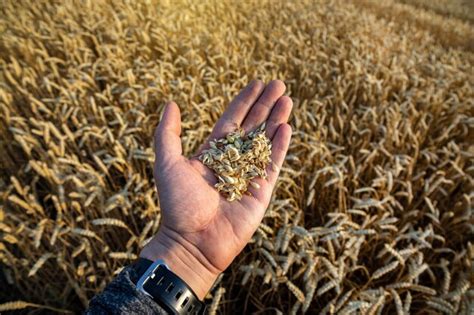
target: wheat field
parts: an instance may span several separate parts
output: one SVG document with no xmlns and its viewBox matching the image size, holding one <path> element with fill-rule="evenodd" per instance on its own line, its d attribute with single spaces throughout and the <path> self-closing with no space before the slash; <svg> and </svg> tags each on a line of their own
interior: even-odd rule
<svg viewBox="0 0 474 315">
<path fill-rule="evenodd" d="M 98 292 L 138 253 L 159 227 L 160 211 L 152 175 L 152 135 L 166 101 L 174 99 L 181 108 L 183 124 L 182 142 L 185 154 L 190 155 L 204 141 L 216 120 L 236 93 L 253 79 L 283 79 L 295 104 L 290 123 L 294 131 L 288 155 L 266 216 L 250 243 L 206 296 L 210 314 L 409 314 L 467 314 L 474 309 L 474 222 L 473 215 L 474 189 L 474 36 L 472 4 L 461 1 L 407 1 L 345 0 L 249 1 L 103 1 L 16 1 L 4 0 L 0 8 L 0 311 L 11 310 L 27 313 L 82 312 L 93 295 Z"/>
</svg>

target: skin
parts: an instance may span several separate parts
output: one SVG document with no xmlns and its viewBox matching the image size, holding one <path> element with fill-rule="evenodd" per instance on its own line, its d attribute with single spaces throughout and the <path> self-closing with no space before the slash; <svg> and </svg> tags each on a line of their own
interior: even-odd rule
<svg viewBox="0 0 474 315">
<path fill-rule="evenodd" d="M 275 80 L 266 85 L 262 81 L 254 80 L 235 97 L 214 127 L 209 139 L 220 138 L 240 126 L 247 131 L 254 129 L 263 122 L 267 122 L 266 132 L 272 143 L 272 163 L 267 167 L 268 179 L 253 179 L 260 185 L 260 189 L 248 187 L 252 196 L 245 195 L 241 200 L 229 202 L 213 187 L 216 179 L 212 171 L 201 163 L 197 158 L 201 151 L 208 148 L 207 141 L 198 151 L 193 158 L 189 159 L 183 156 L 180 137 L 181 127 L 179 107 L 173 102 L 167 104 L 161 121 L 155 130 L 155 148 L 156 158 L 154 168 L 154 175 L 162 211 L 162 220 L 159 231 L 141 252 L 139 256 L 152 260 L 163 259 L 174 273 L 181 277 L 202 300 L 220 273 L 226 269 L 249 241 L 261 221 L 268 206 L 278 175 L 286 154 L 292 133 L 291 128 L 287 123 L 292 107 L 292 100 L 284 95 L 285 87 L 283 81 Z"/>
</svg>

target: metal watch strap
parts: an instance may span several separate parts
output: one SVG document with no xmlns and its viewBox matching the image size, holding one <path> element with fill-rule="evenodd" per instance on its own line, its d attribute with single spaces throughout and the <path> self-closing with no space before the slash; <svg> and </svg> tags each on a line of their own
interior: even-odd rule
<svg viewBox="0 0 474 315">
<path fill-rule="evenodd" d="M 204 314 L 205 308 L 205 304 L 198 299 L 196 295 L 190 287 L 167 267 L 162 261 L 153 262 L 144 258 L 139 258 L 133 266 L 137 274 L 136 284 L 139 289 L 149 296 L 169 313 L 174 314 Z"/>
</svg>

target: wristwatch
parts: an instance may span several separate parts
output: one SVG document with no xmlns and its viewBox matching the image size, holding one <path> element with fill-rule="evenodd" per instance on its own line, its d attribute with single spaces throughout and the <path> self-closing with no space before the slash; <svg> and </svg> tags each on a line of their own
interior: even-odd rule
<svg viewBox="0 0 474 315">
<path fill-rule="evenodd" d="M 204 303 L 200 301 L 194 292 L 186 283 L 170 270 L 163 260 L 152 261 L 144 258 L 139 258 L 131 267 L 136 271 L 138 280 L 136 283 L 137 289 L 151 298 L 163 308 L 171 314 L 204 314 L 206 308 Z"/>
</svg>

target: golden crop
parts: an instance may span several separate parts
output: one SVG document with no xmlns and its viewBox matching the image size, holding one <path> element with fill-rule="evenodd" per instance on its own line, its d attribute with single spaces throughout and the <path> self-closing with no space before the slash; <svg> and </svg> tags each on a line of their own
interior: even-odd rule
<svg viewBox="0 0 474 315">
<path fill-rule="evenodd" d="M 40 308 L 44 311 L 80 311 L 139 251 L 158 229 L 160 213 L 152 175 L 152 135 L 165 101 L 175 100 L 183 112 L 183 149 L 188 156 L 204 141 L 212 126 L 234 95 L 252 78 L 284 80 L 295 105 L 291 120 L 294 132 L 290 149 L 269 209 L 253 240 L 209 292 L 210 313 L 241 313 L 402 314 L 467 313 L 473 306 L 473 246 L 474 98 L 472 13 L 453 8 L 445 11 L 427 1 L 382 1 L 370 0 L 126 1 L 3 1 L 0 10 L 0 310 Z"/>
</svg>

